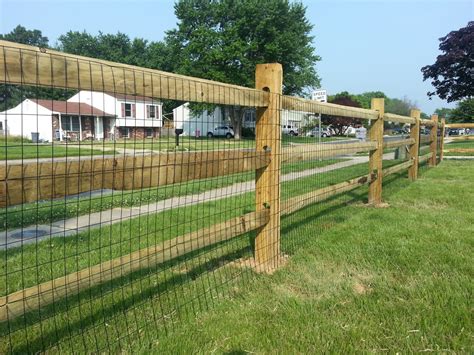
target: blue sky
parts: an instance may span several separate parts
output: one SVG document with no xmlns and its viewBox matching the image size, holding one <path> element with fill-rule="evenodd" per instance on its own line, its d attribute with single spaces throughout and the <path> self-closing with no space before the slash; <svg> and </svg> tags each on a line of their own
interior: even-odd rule
<svg viewBox="0 0 474 355">
<path fill-rule="evenodd" d="M 307 16 L 315 26 L 313 32 L 316 51 L 323 59 L 317 65 L 318 72 L 322 79 L 322 87 L 327 89 L 330 94 L 345 90 L 356 93 L 378 90 L 384 91 L 388 96 L 402 98 L 406 96 L 417 103 L 424 112 L 430 114 L 438 107 L 448 107 L 445 102 L 436 98 L 430 101 L 425 94 L 432 88 L 428 82 L 423 82 L 420 70 L 422 66 L 433 63 L 438 53 L 439 38 L 451 31 L 465 26 L 470 20 L 474 20 L 474 0 L 373 0 L 369 1 L 351 0 L 316 1 L 304 0 L 304 4 L 308 7 Z M 10 32 L 16 25 L 20 24 L 30 29 L 40 29 L 53 45 L 59 35 L 71 30 L 83 30 L 95 34 L 99 31 L 106 33 L 124 32 L 131 37 L 141 37 L 151 40 L 161 40 L 166 30 L 174 27 L 176 23 L 172 0 L 141 0 L 131 1 L 103 0 L 99 1 L 81 0 L 39 0 L 35 1 L 13 0 L 0 0 L 0 33 Z"/>
</svg>

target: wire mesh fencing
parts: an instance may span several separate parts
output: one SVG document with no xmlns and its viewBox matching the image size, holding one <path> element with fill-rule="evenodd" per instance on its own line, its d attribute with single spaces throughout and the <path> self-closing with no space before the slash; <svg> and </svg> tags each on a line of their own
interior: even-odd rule
<svg viewBox="0 0 474 355">
<path fill-rule="evenodd" d="M 254 272 L 271 272 L 280 267 L 291 254 L 304 243 L 303 237 L 291 233 L 295 224 L 305 223 L 317 233 L 343 221 L 340 216 L 331 215 L 330 211 L 349 203 L 382 204 L 382 179 L 389 175 L 409 173 L 413 180 L 418 169 L 420 134 L 419 112 L 411 117 L 384 114 L 383 99 L 374 99 L 371 109 L 348 107 L 282 95 L 283 73 L 280 64 L 263 64 L 256 67 L 255 89 L 247 88 L 82 57 L 0 41 L 1 122 L 0 209 L 0 320 L 1 352 L 77 351 L 82 352 L 127 350 L 137 343 L 152 344 L 157 334 L 168 332 L 177 322 L 191 318 L 251 283 Z M 410 132 L 386 138 L 383 134 L 392 122 L 410 126 Z"/>
</svg>

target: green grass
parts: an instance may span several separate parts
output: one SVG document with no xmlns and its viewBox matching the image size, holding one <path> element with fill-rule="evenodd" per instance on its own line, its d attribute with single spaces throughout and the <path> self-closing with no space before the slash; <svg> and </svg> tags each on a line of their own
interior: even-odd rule
<svg viewBox="0 0 474 355">
<path fill-rule="evenodd" d="M 472 349 L 472 322 L 469 303 L 472 296 L 472 215 L 474 211 L 473 164 L 444 161 L 438 168 L 427 170 L 416 183 L 411 184 L 400 176 L 386 179 L 384 198 L 392 207 L 385 209 L 375 209 L 362 206 L 367 191 L 365 187 L 304 209 L 282 219 L 282 250 L 291 256 L 289 264 L 272 276 L 256 275 L 252 271 L 227 265 L 228 261 L 250 254 L 249 234 L 202 251 L 191 257 L 137 273 L 68 298 L 11 323 L 0 328 L 0 334 L 8 334 L 13 348 L 3 341 L 0 351 L 32 352 L 51 349 L 68 352 L 116 351 L 170 353 L 205 352 L 252 352 L 265 353 L 382 351 L 411 352 L 429 349 L 468 352 Z M 249 193 L 241 196 L 147 216 L 73 237 L 48 241 L 1 253 L 2 266 L 1 295 L 138 249 L 253 209 L 253 194 Z M 282 184 L 282 199 L 367 173 L 366 163 L 356 166 Z"/>
<path fill-rule="evenodd" d="M 232 298 L 227 298 L 211 311 L 201 313 L 195 320 L 183 321 L 167 335 L 151 330 L 146 340 L 133 348 L 143 351 L 149 347 L 156 353 L 192 352 L 243 353 L 310 353 L 314 352 L 347 353 L 386 352 L 391 353 L 438 352 L 472 353 L 474 349 L 472 340 L 474 335 L 472 312 L 474 228 L 472 222 L 474 211 L 474 164 L 457 162 L 444 162 L 438 168 L 429 170 L 416 183 L 410 184 L 400 179 L 385 188 L 384 195 L 391 208 L 383 209 L 364 208 L 354 203 L 331 213 L 345 221 L 316 233 L 324 219 L 304 220 L 309 210 L 284 219 L 283 228 L 287 227 L 289 219 L 294 227 L 284 234 L 284 250 L 290 250 L 292 255 L 288 265 L 272 276 L 254 276 L 246 287 L 235 287 Z M 289 240 L 298 239 L 297 247 Z"/>
<path fill-rule="evenodd" d="M 469 140 L 471 141 L 459 141 L 445 144 L 445 149 L 449 150 L 450 149 L 474 149 L 474 140 Z M 448 152 L 443 155 L 448 156 L 474 156 L 474 152 L 468 153 L 462 153 Z"/>
<path fill-rule="evenodd" d="M 66 200 L 62 199 L 31 203 L 0 209 L 0 230 L 19 228 L 36 224 L 43 224 L 87 214 L 93 212 L 97 212 L 120 207 L 132 207 L 167 199 L 173 197 L 194 194 L 254 179 L 254 172 L 247 172 L 223 177 L 219 177 L 184 183 L 132 191 L 115 191 L 111 194 L 100 195 L 92 198 L 87 197 L 73 198 Z M 287 163 L 282 165 L 282 174 L 327 166 L 344 160 L 329 159 L 330 160 Z"/>
<path fill-rule="evenodd" d="M 60 157 L 87 156 L 96 155 L 115 154 L 114 150 L 108 149 L 105 151 L 96 149 L 69 147 L 67 145 L 59 144 L 45 144 L 19 143 L 9 143 L 6 145 L 0 145 L 0 160 L 25 159 L 32 159 L 43 158 Z"/>
</svg>

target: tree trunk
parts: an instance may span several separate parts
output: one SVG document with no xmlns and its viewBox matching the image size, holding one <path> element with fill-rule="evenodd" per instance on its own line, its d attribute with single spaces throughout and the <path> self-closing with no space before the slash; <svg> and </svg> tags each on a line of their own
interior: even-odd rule
<svg viewBox="0 0 474 355">
<path fill-rule="evenodd" d="M 241 106 L 234 106 L 229 109 L 231 122 L 234 132 L 234 138 L 237 139 L 241 139 L 242 124 L 243 114 L 243 110 Z"/>
</svg>

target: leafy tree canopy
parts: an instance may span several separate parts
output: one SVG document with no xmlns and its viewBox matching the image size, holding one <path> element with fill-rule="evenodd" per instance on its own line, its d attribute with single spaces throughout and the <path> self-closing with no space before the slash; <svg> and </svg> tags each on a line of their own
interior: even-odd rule
<svg viewBox="0 0 474 355">
<path fill-rule="evenodd" d="M 0 34 L 0 39 L 23 44 L 42 47 L 49 47 L 49 41 L 47 37 L 42 35 L 42 32 L 38 30 L 27 30 L 24 26 L 19 25 L 9 33 L 5 34 Z"/>
<path fill-rule="evenodd" d="M 432 84 L 436 90 L 432 92 L 427 92 L 429 97 L 436 95 L 450 102 L 455 101 L 474 96 L 474 21 L 470 21 L 467 26 L 456 31 L 452 31 L 444 37 L 440 38 L 440 42 L 439 49 L 444 53 L 437 57 L 436 62 L 432 65 L 425 66 L 421 69 L 424 81 L 430 79 Z"/>
<path fill-rule="evenodd" d="M 254 87 L 255 64 L 277 62 L 282 63 L 284 74 L 284 94 L 302 94 L 305 88 L 319 86 L 319 79 L 314 66 L 321 58 L 315 54 L 310 33 L 313 27 L 306 17 L 306 8 L 300 3 L 291 3 L 286 0 L 243 0 L 239 1 L 229 0 L 179 0 L 175 5 L 175 13 L 178 19 L 178 28 L 167 33 L 167 43 L 172 48 L 176 62 L 176 72 L 244 86 Z"/>
<path fill-rule="evenodd" d="M 458 103 L 455 109 L 452 110 L 449 119 L 450 123 L 451 122 L 474 123 L 474 99 L 466 99 L 459 102 Z"/>
</svg>

